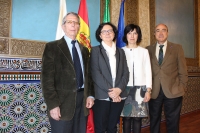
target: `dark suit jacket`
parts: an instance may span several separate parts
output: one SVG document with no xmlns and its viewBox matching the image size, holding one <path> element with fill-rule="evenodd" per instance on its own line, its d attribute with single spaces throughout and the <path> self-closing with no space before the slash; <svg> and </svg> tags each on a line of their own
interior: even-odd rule
<svg viewBox="0 0 200 133">
<path fill-rule="evenodd" d="M 72 58 L 69 49 L 65 40 L 64 37 L 59 40 L 47 43 L 43 54 L 42 63 L 41 79 L 42 89 L 45 101 L 47 105 L 48 110 L 48 114 L 49 116 L 49 111 L 54 108 L 59 106 L 61 111 L 61 120 L 71 120 L 73 117 L 75 112 L 76 102 L 76 97 L 77 93 L 76 88 L 76 76 L 75 72 Z M 85 79 L 84 86 L 84 103 L 83 101 L 84 106 L 84 108 L 86 104 L 86 98 L 89 96 L 93 96 L 93 93 L 91 89 L 91 85 L 89 81 L 90 74 L 88 74 L 89 52 L 87 48 L 81 45 L 79 45 L 81 50 L 83 60 L 84 68 L 84 81 Z M 85 108 L 85 111 L 84 110 L 85 115 L 88 115 L 88 110 Z"/>
<path fill-rule="evenodd" d="M 95 99 L 105 99 L 109 97 L 108 94 L 108 89 L 114 88 L 113 87 L 113 85 L 111 71 L 109 61 L 105 50 L 102 45 L 100 45 L 98 46 L 92 47 L 91 54 L 91 71 L 92 79 L 94 83 L 95 95 Z M 119 87 L 122 90 L 121 97 L 126 97 L 127 95 L 126 91 L 125 90 L 127 84 L 129 80 L 129 73 L 125 54 L 123 50 L 119 48 L 117 48 L 116 51 L 116 72 L 115 87 Z"/>
<path fill-rule="evenodd" d="M 149 52 L 151 61 L 152 75 L 152 86 L 153 84 L 152 91 L 152 99 L 156 99 L 159 93 L 160 89 L 160 85 L 161 85 L 164 93 L 167 98 L 174 98 L 179 97 L 184 95 L 184 91 L 186 88 L 186 84 L 188 79 L 187 68 L 183 50 L 181 45 L 172 43 L 168 41 L 167 44 L 166 52 L 162 63 L 161 66 L 158 63 L 158 59 L 157 59 L 155 54 L 156 52 L 156 44 L 148 46 L 147 48 Z"/>
</svg>

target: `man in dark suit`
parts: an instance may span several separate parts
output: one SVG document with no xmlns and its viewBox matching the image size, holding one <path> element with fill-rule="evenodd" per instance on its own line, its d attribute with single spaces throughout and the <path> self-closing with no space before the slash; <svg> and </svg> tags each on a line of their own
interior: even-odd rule
<svg viewBox="0 0 200 133">
<path fill-rule="evenodd" d="M 164 109 L 166 121 L 167 129 L 167 133 L 179 133 L 179 125 L 180 113 L 182 105 L 182 101 L 188 78 L 187 69 L 186 63 L 183 50 L 181 45 L 172 43 L 167 41 L 168 33 L 168 27 L 164 24 L 158 24 L 155 29 L 155 36 L 157 43 L 153 45 L 148 46 L 147 48 L 150 54 L 153 80 L 152 94 L 151 99 L 149 103 L 150 117 L 150 127 L 151 133 L 160 133 L 160 123 L 161 117 L 162 107 L 164 104 Z"/>
<path fill-rule="evenodd" d="M 80 22 L 78 14 L 70 12 L 63 19 L 62 29 L 65 33 L 64 37 L 59 40 L 54 41 L 47 43 L 43 54 L 42 63 L 41 81 L 44 98 L 48 108 L 48 113 L 49 119 L 51 126 L 52 133 L 86 133 L 86 125 L 88 112 L 87 108 L 91 108 L 94 103 L 94 98 L 88 96 L 93 96 L 92 85 L 90 81 L 89 66 L 88 64 L 89 60 L 89 52 L 87 48 L 81 45 L 75 40 L 80 26 Z M 74 49 L 76 52 L 75 54 Z M 77 65 L 75 64 L 80 63 Z"/>
</svg>

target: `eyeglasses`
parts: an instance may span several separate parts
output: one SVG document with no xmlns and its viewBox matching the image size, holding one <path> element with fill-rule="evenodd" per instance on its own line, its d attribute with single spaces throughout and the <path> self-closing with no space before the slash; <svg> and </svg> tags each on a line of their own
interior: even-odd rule
<svg viewBox="0 0 200 133">
<path fill-rule="evenodd" d="M 102 30 L 101 33 L 104 34 L 104 35 L 108 33 L 109 34 L 113 33 L 113 30 L 111 29 L 109 30 Z"/>
<path fill-rule="evenodd" d="M 156 33 L 161 32 L 163 33 L 167 32 L 167 29 L 163 29 L 159 30 L 161 29 L 156 29 L 155 31 Z"/>
<path fill-rule="evenodd" d="M 69 20 L 67 20 L 63 22 L 63 24 L 67 23 L 68 24 L 80 25 L 80 23 L 75 21 Z"/>
</svg>

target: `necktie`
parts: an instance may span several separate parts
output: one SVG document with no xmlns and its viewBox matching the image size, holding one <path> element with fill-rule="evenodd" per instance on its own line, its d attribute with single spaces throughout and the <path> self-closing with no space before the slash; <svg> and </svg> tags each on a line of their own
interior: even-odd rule
<svg viewBox="0 0 200 133">
<path fill-rule="evenodd" d="M 159 48 L 160 46 L 159 55 L 159 60 L 158 61 L 159 65 L 161 65 L 163 60 L 163 46 L 165 45 L 160 45 Z"/>
<path fill-rule="evenodd" d="M 74 64 L 74 68 L 76 73 L 77 87 L 78 89 L 82 87 L 83 83 L 83 77 L 82 70 L 79 57 L 77 50 L 75 46 L 76 40 L 72 40 L 71 44 L 72 43 L 73 44 L 72 51 L 73 58 Z"/>
</svg>

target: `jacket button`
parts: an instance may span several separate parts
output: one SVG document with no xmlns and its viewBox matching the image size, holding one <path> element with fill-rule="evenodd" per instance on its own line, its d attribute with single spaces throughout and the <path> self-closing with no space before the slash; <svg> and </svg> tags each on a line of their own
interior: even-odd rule
<svg viewBox="0 0 200 133">
<path fill-rule="evenodd" d="M 76 91 L 77 90 L 73 90 L 74 94 Z"/>
</svg>

